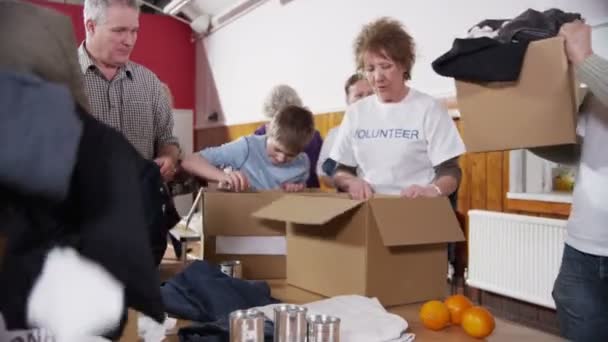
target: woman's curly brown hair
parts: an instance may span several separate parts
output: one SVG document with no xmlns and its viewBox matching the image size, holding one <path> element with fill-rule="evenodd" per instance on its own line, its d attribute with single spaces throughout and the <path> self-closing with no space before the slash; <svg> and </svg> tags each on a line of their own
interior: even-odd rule
<svg viewBox="0 0 608 342">
<path fill-rule="evenodd" d="M 364 26 L 354 42 L 354 47 L 357 69 L 363 72 L 364 68 L 363 56 L 368 52 L 383 54 L 402 66 L 405 70 L 404 78 L 408 81 L 411 77 L 411 71 L 415 61 L 415 45 L 414 40 L 399 21 L 387 17 L 383 17 Z"/>
</svg>

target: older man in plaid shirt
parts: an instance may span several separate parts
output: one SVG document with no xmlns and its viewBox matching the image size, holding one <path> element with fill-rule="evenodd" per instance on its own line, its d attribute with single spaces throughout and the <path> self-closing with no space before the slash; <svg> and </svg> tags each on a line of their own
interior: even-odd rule
<svg viewBox="0 0 608 342">
<path fill-rule="evenodd" d="M 99 120 L 121 132 L 144 158 L 156 160 L 165 181 L 171 180 L 175 174 L 180 151 L 177 139 L 172 134 L 173 120 L 170 102 L 161 82 L 153 72 L 143 66 L 130 61 L 129 58 L 136 41 L 139 27 L 139 8 L 137 0 L 85 0 L 84 15 L 86 34 L 86 39 L 78 49 L 79 62 L 84 76 L 85 90 L 89 99 L 91 112 Z"/>
</svg>

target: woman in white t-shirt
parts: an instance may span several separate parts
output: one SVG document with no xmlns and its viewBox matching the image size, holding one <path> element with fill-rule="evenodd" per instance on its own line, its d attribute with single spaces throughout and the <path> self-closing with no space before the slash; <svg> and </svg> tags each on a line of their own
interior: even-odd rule
<svg viewBox="0 0 608 342">
<path fill-rule="evenodd" d="M 339 165 L 334 178 L 335 184 L 356 199 L 369 199 L 374 193 L 400 195 L 412 198 L 423 197 L 449 196 L 457 189 L 461 174 L 456 158 L 465 152 L 464 145 L 454 124 L 445 107 L 437 100 L 430 96 L 410 88 L 406 83 L 410 78 L 415 56 L 413 39 L 403 28 L 400 22 L 385 17 L 365 26 L 356 39 L 354 45 L 357 67 L 365 74 L 375 93 L 351 105 L 347 110 L 330 155 Z M 359 168 L 359 176 L 353 171 Z"/>
</svg>

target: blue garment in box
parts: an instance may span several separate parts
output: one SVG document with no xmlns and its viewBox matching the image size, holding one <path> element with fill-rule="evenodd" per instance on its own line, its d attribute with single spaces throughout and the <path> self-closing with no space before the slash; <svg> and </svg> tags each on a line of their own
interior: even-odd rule
<svg viewBox="0 0 608 342">
<path fill-rule="evenodd" d="M 183 271 L 161 286 L 161 292 L 167 313 L 178 318 L 190 320 L 195 322 L 192 326 L 179 329 L 180 342 L 217 342 L 228 341 L 228 318 L 231 312 L 279 302 L 270 296 L 270 288 L 266 282 L 260 281 L 250 281 L 232 278 L 221 272 L 218 267 L 203 261 L 195 261 Z M 266 322 L 265 329 L 266 341 L 272 341 L 273 327 L 271 322 Z"/>
<path fill-rule="evenodd" d="M 271 304 L 279 302 L 270 296 L 270 288 L 266 282 L 260 281 L 250 281 L 232 278 L 221 272 L 218 267 L 205 262 L 196 260 L 183 271 L 162 285 L 161 292 L 167 313 L 176 317 L 202 323 L 215 322 L 225 318 L 233 311 Z"/>
</svg>

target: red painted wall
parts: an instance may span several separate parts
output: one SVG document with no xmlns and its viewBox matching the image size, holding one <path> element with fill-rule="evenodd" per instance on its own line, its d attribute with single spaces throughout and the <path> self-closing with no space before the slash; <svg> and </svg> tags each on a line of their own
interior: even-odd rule
<svg viewBox="0 0 608 342">
<path fill-rule="evenodd" d="M 164 15 L 142 14 L 140 18 L 140 29 L 137 42 L 131 57 L 133 61 L 145 66 L 154 72 L 161 80 L 169 85 L 173 94 L 176 108 L 185 109 L 194 109 L 195 105 L 195 42 L 191 40 L 192 32 L 188 25 Z M 82 10 L 82 6 L 58 3 L 41 0 L 30 0 L 37 4 L 55 9 L 64 14 L 70 16 L 74 25 L 74 29 L 78 44 L 84 40 L 85 34 Z"/>
</svg>

